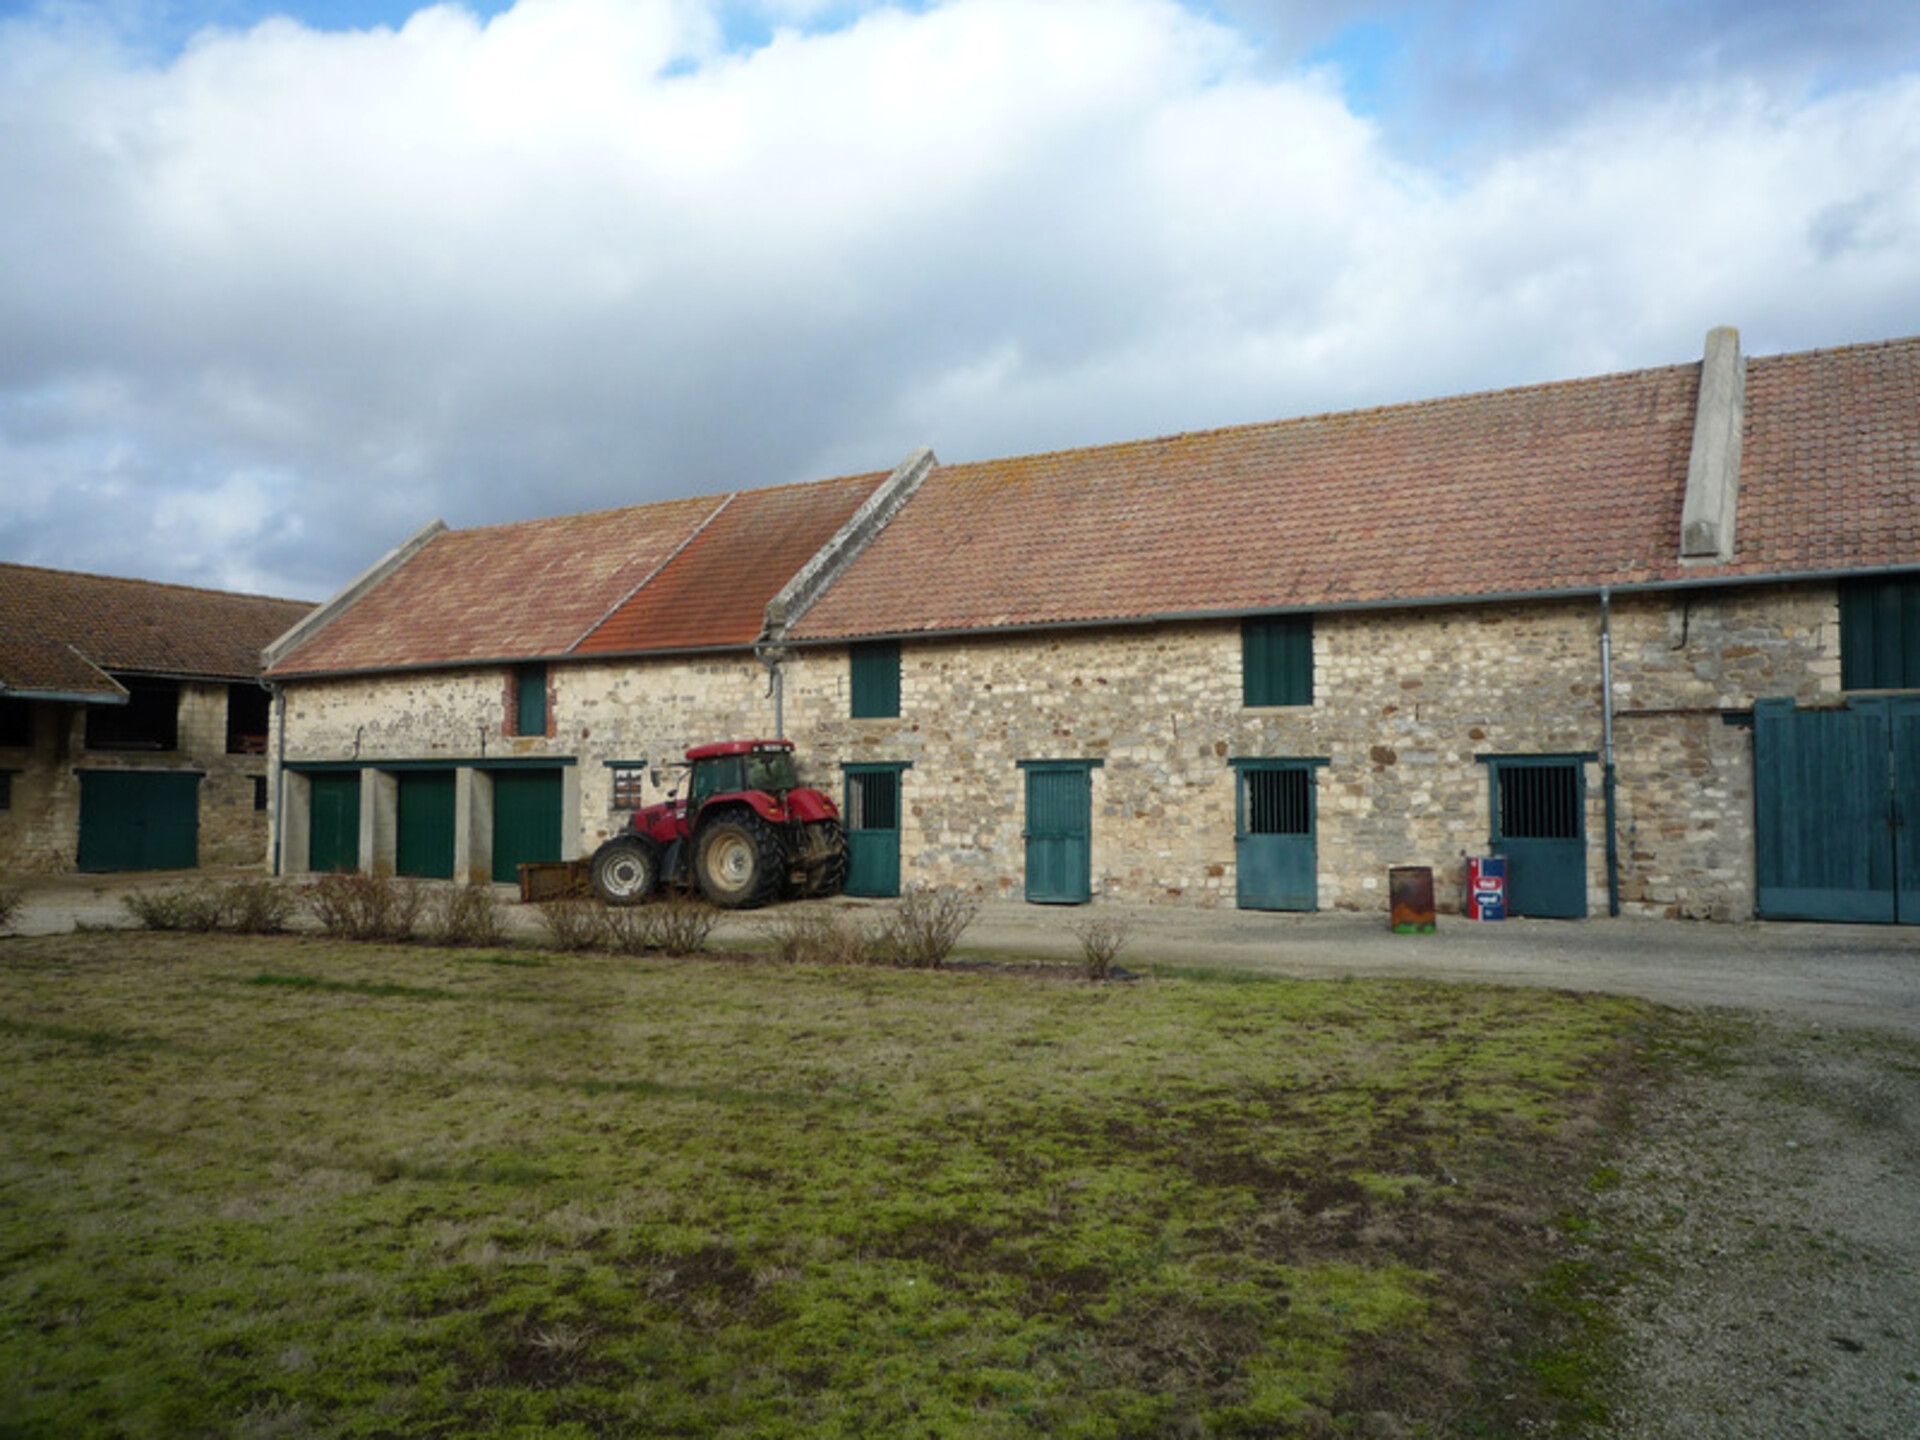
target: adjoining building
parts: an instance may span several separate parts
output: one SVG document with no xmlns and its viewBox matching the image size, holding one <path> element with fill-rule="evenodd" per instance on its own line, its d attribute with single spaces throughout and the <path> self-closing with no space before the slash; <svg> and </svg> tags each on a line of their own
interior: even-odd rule
<svg viewBox="0 0 1920 1440">
<path fill-rule="evenodd" d="M 1920 813 L 1920 339 L 1747 360 L 1732 331 L 1713 332 L 1702 363 L 1042 455 L 946 466 L 924 451 L 890 474 L 415 539 L 273 652 L 271 674 L 287 693 L 289 794 L 281 856 L 290 868 L 388 864 L 425 873 L 501 875 L 500 857 L 586 854 L 642 794 L 646 767 L 702 740 L 783 731 L 848 809 L 855 893 L 886 894 L 915 879 L 1058 904 L 1106 897 L 1282 910 L 1385 906 L 1390 866 L 1431 866 L 1444 905 L 1461 897 L 1469 856 L 1506 856 L 1513 913 L 1920 920 L 1920 841 L 1898 821 Z M 519 771 L 545 772 L 542 831 L 518 830 Z M 548 543 L 574 529 L 592 544 Z"/>
<path fill-rule="evenodd" d="M 262 648 L 312 608 L 301 602 L 0 563 L 0 868 L 17 872 L 124 871 L 258 864 L 268 829 L 269 693 L 262 680 Z"/>
</svg>

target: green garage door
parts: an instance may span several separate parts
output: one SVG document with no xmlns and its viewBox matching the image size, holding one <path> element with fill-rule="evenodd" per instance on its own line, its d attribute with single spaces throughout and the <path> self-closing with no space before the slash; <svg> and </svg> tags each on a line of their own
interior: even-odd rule
<svg viewBox="0 0 1920 1440">
<path fill-rule="evenodd" d="M 455 778 L 453 770 L 403 771 L 397 774 L 396 870 L 399 875 L 439 879 L 453 879 L 455 844 Z"/>
<path fill-rule="evenodd" d="M 80 771 L 81 794 L 78 869 L 90 872 L 107 872 L 193 868 L 197 866 L 198 798 L 199 773 L 189 772 Z"/>
<path fill-rule="evenodd" d="M 317 773 L 310 776 L 310 823 L 308 869 L 316 873 L 351 872 L 358 870 L 360 857 L 359 847 L 361 780 L 359 771 Z"/>
<path fill-rule="evenodd" d="M 491 775 L 493 790 L 493 850 L 492 880 L 506 884 L 518 881 L 518 865 L 561 860 L 562 774 L 561 769 L 494 770 Z"/>
</svg>

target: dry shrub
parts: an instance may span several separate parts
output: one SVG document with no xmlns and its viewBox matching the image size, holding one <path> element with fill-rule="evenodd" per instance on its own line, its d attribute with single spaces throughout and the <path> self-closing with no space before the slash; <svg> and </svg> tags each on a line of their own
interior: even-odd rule
<svg viewBox="0 0 1920 1440">
<path fill-rule="evenodd" d="M 791 963 L 850 965 L 866 963 L 871 959 L 873 938 L 858 918 L 841 910 L 788 911 L 764 930 L 778 959 Z"/>
<path fill-rule="evenodd" d="M 304 898 L 325 933 L 332 938 L 365 941 L 404 941 L 413 938 L 425 902 L 425 890 L 414 879 L 383 874 L 338 873 L 326 875 L 304 889 Z"/>
<path fill-rule="evenodd" d="M 429 943 L 446 946 L 469 947 L 498 945 L 506 936 L 506 920 L 488 884 L 476 883 L 436 890 L 427 898 L 425 906 L 425 935 Z"/>
<path fill-rule="evenodd" d="M 1098 981 L 1108 979 L 1115 961 L 1130 937 L 1130 925 L 1125 919 L 1097 918 L 1076 926 L 1074 932 L 1080 942 L 1083 972 L 1089 980 Z"/>
<path fill-rule="evenodd" d="M 0 930 L 10 928 L 24 901 L 24 892 L 17 888 L 7 887 L 0 887 Z"/>
<path fill-rule="evenodd" d="M 697 953 L 704 950 L 720 918 L 720 911 L 703 900 L 674 895 L 634 911 L 628 911 L 644 917 L 651 923 L 651 942 L 653 947 L 675 956 Z"/>
<path fill-rule="evenodd" d="M 133 892 L 123 897 L 123 906 L 139 926 L 148 930 L 202 933 L 215 931 L 226 926 L 229 908 L 227 899 L 220 887 L 205 882 L 185 888 Z"/>
<path fill-rule="evenodd" d="M 979 910 L 980 899 L 953 887 L 916 885 L 909 888 L 883 922 L 873 943 L 874 959 L 913 968 L 935 969 L 944 963 Z"/>
<path fill-rule="evenodd" d="M 566 897 L 542 902 L 536 909 L 546 948 L 564 952 L 577 952 L 597 948 L 605 943 L 604 907 L 597 901 L 581 897 Z"/>
<path fill-rule="evenodd" d="M 291 888 L 264 878 L 231 882 L 226 888 L 227 922 L 233 930 L 250 934 L 269 934 L 285 932 L 298 908 L 298 897 Z"/>
<path fill-rule="evenodd" d="M 586 902 L 597 911 L 597 926 L 592 944 L 598 948 L 620 955 L 639 955 L 655 948 L 653 905 L 606 907 L 593 902 Z"/>
</svg>

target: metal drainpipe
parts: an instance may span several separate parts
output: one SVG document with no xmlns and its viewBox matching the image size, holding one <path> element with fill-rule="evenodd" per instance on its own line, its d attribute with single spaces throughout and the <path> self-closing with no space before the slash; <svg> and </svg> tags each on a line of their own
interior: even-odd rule
<svg viewBox="0 0 1920 1440">
<path fill-rule="evenodd" d="M 769 671 L 769 689 L 774 702 L 774 739 L 785 739 L 784 718 L 784 698 L 783 673 L 781 669 L 782 654 L 776 647 L 756 646 L 754 654 Z"/>
<path fill-rule="evenodd" d="M 1603 698 L 1603 792 L 1609 917 L 1620 915 L 1619 858 L 1617 835 L 1617 810 L 1612 665 L 1610 589 L 1602 587 L 1600 595 L 1602 625 L 1601 638 L 1601 659 Z"/>
<path fill-rule="evenodd" d="M 264 682 L 273 698 L 277 716 L 273 823 L 271 835 L 271 875 L 277 879 L 282 873 L 282 843 L 284 816 L 286 727 L 284 690 L 275 684 Z"/>
</svg>

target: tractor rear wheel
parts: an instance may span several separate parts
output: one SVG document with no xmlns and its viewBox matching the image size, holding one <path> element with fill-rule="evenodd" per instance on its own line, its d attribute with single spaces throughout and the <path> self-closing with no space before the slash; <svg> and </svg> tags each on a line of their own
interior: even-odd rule
<svg viewBox="0 0 1920 1440">
<path fill-rule="evenodd" d="M 800 892 L 802 898 L 820 898 L 839 894 L 844 890 L 849 866 L 848 843 L 840 820 L 826 819 L 806 825 L 802 856 L 804 879 Z"/>
<path fill-rule="evenodd" d="M 697 841 L 694 869 L 701 892 L 714 904 L 728 909 L 754 908 L 765 904 L 777 894 L 785 871 L 784 853 L 776 835 L 756 814 L 745 811 L 726 815 L 703 826 Z"/>
<path fill-rule="evenodd" d="M 658 856 L 648 844 L 630 835 L 606 841 L 594 854 L 590 863 L 590 875 L 594 891 L 603 902 L 612 905 L 631 905 L 647 900 L 656 888 L 659 877 Z"/>
</svg>

